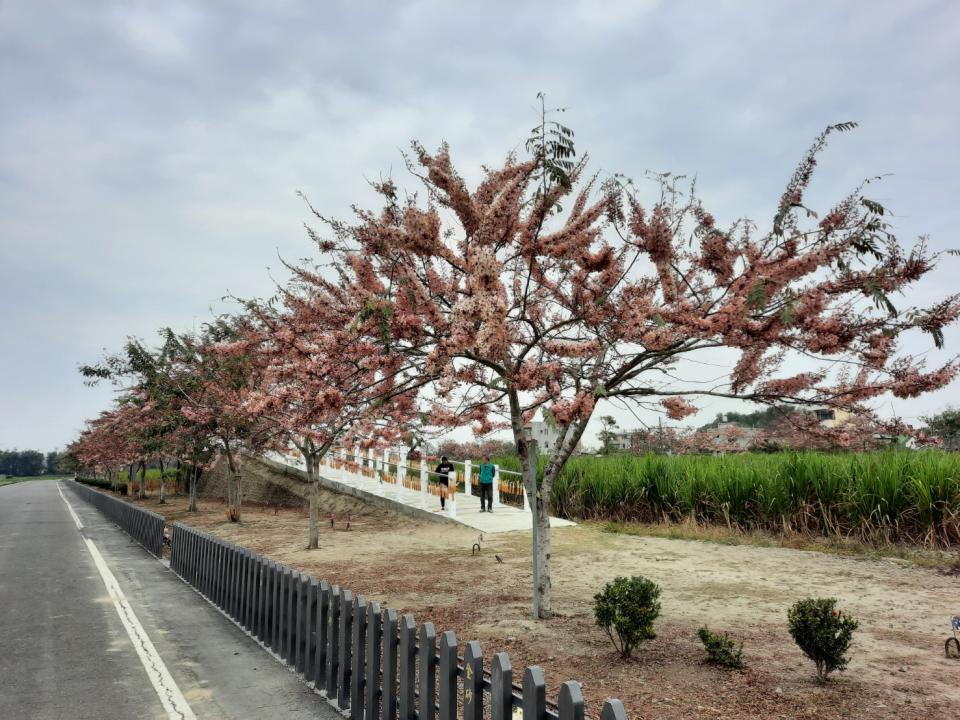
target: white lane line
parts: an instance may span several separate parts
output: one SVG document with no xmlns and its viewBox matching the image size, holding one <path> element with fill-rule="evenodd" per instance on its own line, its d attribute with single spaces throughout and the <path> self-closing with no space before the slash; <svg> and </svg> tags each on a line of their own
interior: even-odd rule
<svg viewBox="0 0 960 720">
<path fill-rule="evenodd" d="M 59 494 L 66 505 L 74 521 L 78 528 L 82 530 L 84 527 L 81 521 L 70 504 L 66 499 L 62 491 L 62 487 L 59 481 L 57 485 Z"/>
<path fill-rule="evenodd" d="M 119 585 L 93 541 L 81 536 L 95 563 L 112 601 L 168 717 L 172 720 L 196 720 L 196 717 L 130 605 Z M 61 492 L 61 497 L 68 508 L 79 528 L 83 527 L 72 507 Z"/>
</svg>

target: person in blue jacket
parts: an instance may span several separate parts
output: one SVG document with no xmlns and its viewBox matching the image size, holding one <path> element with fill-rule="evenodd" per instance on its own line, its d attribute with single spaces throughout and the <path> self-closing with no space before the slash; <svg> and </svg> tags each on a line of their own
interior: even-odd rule
<svg viewBox="0 0 960 720">
<path fill-rule="evenodd" d="M 495 472 L 495 468 L 488 455 L 484 455 L 479 466 L 479 478 L 481 505 L 481 512 L 493 512 L 492 502 L 493 496 L 493 487 Z"/>
</svg>

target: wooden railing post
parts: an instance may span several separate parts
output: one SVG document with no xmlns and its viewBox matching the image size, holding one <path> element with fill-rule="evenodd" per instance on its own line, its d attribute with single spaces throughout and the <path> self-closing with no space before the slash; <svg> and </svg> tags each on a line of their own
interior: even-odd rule
<svg viewBox="0 0 960 720">
<path fill-rule="evenodd" d="M 406 614 L 400 619 L 399 633 L 399 720 L 416 720 L 415 700 L 416 658 L 416 625 L 412 615 Z"/>
<path fill-rule="evenodd" d="M 454 631 L 447 631 L 442 633 L 440 640 L 439 665 L 437 676 L 437 681 L 439 688 L 439 720 L 457 720 L 457 680 L 458 676 L 457 659 L 457 639 Z"/>
<path fill-rule="evenodd" d="M 364 682 L 365 688 L 364 713 L 364 720 L 380 720 L 381 674 L 381 634 L 382 624 L 380 603 L 374 601 L 370 601 L 367 608 L 366 633 L 366 665 Z"/>
<path fill-rule="evenodd" d="M 491 720 L 512 720 L 512 666 L 506 652 L 499 652 L 494 656 L 491 671 L 491 707 L 490 714 Z"/>
<path fill-rule="evenodd" d="M 396 720 L 398 703 L 397 692 L 399 652 L 399 623 L 396 609 L 389 608 L 383 611 L 383 642 L 382 679 L 381 720 Z"/>
<path fill-rule="evenodd" d="M 420 626 L 419 639 L 419 712 L 418 717 L 431 720 L 435 717 L 436 701 L 436 657 L 437 653 L 436 640 L 436 633 L 433 623 L 425 622 Z"/>
</svg>

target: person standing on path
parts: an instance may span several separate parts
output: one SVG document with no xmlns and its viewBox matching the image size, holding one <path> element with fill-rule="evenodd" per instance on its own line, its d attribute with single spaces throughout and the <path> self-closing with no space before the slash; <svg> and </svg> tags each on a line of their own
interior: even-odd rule
<svg viewBox="0 0 960 720">
<path fill-rule="evenodd" d="M 450 462 L 446 456 L 442 456 L 440 464 L 437 467 L 435 472 L 438 474 L 438 482 L 440 486 L 440 496 L 441 510 L 445 509 L 445 502 L 449 486 L 449 473 L 454 470 L 454 465 Z"/>
<path fill-rule="evenodd" d="M 492 502 L 493 496 L 493 485 L 495 473 L 495 469 L 494 465 L 490 463 L 490 458 L 487 454 L 482 457 L 483 462 L 479 466 L 479 477 L 481 508 L 481 512 L 493 512 Z"/>
</svg>

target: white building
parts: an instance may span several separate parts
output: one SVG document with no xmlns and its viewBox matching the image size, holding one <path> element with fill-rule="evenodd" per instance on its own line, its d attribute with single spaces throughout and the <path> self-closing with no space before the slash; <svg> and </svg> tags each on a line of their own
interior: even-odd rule
<svg viewBox="0 0 960 720">
<path fill-rule="evenodd" d="M 556 444 L 559 437 L 559 433 L 556 427 L 542 421 L 534 421 L 525 425 L 524 428 L 527 432 L 530 439 L 535 440 L 538 444 L 538 448 L 541 452 L 545 450 L 552 449 Z"/>
<path fill-rule="evenodd" d="M 627 451 L 632 450 L 633 438 L 636 433 L 635 429 L 626 431 L 616 432 L 611 434 L 609 443 L 611 448 L 623 451 Z"/>
</svg>

